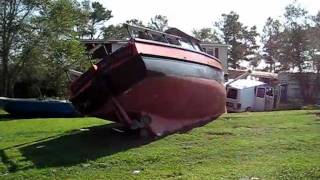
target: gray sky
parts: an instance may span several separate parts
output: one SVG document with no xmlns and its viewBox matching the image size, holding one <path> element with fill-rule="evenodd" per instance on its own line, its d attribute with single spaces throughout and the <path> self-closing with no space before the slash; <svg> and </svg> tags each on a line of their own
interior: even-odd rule
<svg viewBox="0 0 320 180">
<path fill-rule="evenodd" d="M 212 27 L 213 22 L 219 20 L 222 13 L 228 13 L 233 10 L 239 14 L 241 22 L 248 26 L 257 25 L 259 31 L 261 30 L 266 20 L 269 16 L 276 18 L 280 17 L 284 12 L 285 6 L 294 1 L 292 0 L 191 0 L 132 0 L 96 0 L 103 4 L 107 8 L 111 10 L 114 17 L 110 20 L 108 24 L 116 24 L 125 22 L 126 20 L 135 18 L 141 20 L 146 24 L 153 17 L 157 14 L 166 15 L 169 21 L 169 26 L 176 27 L 186 32 L 190 33 L 194 28 L 199 29 L 203 27 Z M 320 9 L 320 0 L 298 0 L 302 7 L 308 10 L 310 14 L 316 14 Z"/>
</svg>

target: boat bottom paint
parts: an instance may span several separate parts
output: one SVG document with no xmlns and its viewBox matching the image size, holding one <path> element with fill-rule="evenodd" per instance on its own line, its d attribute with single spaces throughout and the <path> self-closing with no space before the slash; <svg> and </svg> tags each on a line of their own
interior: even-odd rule
<svg viewBox="0 0 320 180">
<path fill-rule="evenodd" d="M 147 78 L 133 86 L 121 95 L 116 97 L 120 104 L 127 113 L 139 121 L 141 117 L 149 117 L 151 121 L 144 125 L 146 128 L 156 135 L 170 134 L 174 132 L 187 130 L 207 123 L 218 117 L 225 112 L 225 91 L 223 86 L 214 80 L 203 79 L 190 77 L 183 77 L 164 76 L 160 77 L 153 77 Z M 91 115 L 118 122 L 122 122 L 122 120 L 117 118 L 114 114 L 114 107 L 113 102 L 109 101 Z"/>
</svg>

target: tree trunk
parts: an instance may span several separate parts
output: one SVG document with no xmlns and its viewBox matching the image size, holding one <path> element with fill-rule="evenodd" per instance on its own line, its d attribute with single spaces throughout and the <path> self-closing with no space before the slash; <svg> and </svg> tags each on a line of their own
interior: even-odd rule
<svg viewBox="0 0 320 180">
<path fill-rule="evenodd" d="M 315 91 L 316 95 L 315 93 L 316 99 L 317 100 L 319 100 L 320 98 L 320 68 L 317 69 L 316 78 Z M 320 103 L 319 101 L 315 103 Z"/>
<path fill-rule="evenodd" d="M 8 96 L 8 76 L 9 78 L 8 73 L 8 54 L 5 49 L 2 57 L 2 72 L 1 77 L 2 75 L 1 82 L 1 96 Z"/>
</svg>

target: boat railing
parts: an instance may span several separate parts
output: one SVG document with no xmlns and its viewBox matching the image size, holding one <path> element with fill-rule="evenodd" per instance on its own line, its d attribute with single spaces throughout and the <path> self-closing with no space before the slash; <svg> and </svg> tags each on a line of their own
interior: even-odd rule
<svg viewBox="0 0 320 180">
<path fill-rule="evenodd" d="M 178 36 L 170 34 L 155 30 L 149 28 L 132 25 L 128 24 L 124 24 L 124 28 L 125 26 L 131 39 L 133 39 L 137 38 L 150 40 L 157 41 L 164 43 L 166 43 L 181 46 L 181 42 L 182 38 Z"/>
</svg>

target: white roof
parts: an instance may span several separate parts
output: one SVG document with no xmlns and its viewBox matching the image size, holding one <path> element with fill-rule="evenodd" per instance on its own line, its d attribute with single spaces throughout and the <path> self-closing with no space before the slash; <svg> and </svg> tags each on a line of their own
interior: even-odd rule
<svg viewBox="0 0 320 180">
<path fill-rule="evenodd" d="M 242 89 L 252 87 L 254 87 L 266 84 L 266 83 L 260 81 L 247 79 L 240 79 L 228 85 L 231 87 L 238 89 Z"/>
<path fill-rule="evenodd" d="M 278 79 L 278 74 L 269 72 L 259 71 L 252 71 L 251 75 L 257 77 L 269 78 Z"/>
</svg>

